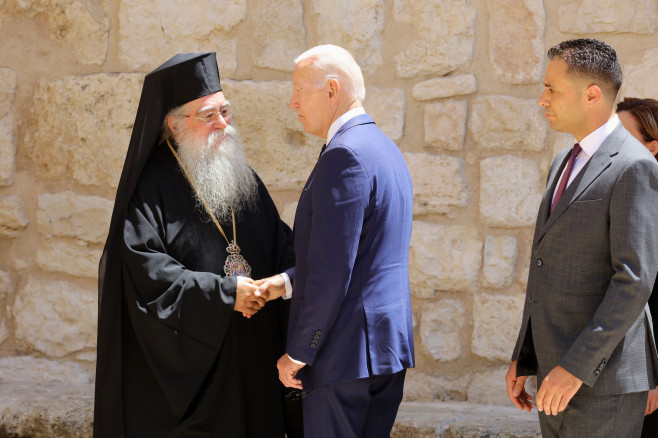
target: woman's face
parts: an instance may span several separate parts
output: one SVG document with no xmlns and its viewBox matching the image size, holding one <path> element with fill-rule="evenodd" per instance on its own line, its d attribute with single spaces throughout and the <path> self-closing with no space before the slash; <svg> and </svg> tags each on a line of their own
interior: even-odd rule
<svg viewBox="0 0 658 438">
<path fill-rule="evenodd" d="M 643 137 L 640 131 L 640 125 L 638 120 L 628 111 L 621 111 L 617 114 L 623 126 L 639 141 L 649 149 L 651 153 L 655 156 L 658 154 L 658 148 L 656 145 L 657 141 L 646 142 Z"/>
</svg>

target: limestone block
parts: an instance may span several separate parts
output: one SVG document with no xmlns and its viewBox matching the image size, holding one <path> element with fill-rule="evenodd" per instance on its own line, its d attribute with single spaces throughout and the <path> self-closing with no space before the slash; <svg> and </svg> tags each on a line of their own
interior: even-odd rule
<svg viewBox="0 0 658 438">
<path fill-rule="evenodd" d="M 53 178 L 71 177 L 79 184 L 117 187 L 130 137 L 138 104 L 143 78 L 142 74 L 111 74 L 103 73 L 84 76 L 68 76 L 54 80 L 41 80 L 35 92 L 31 124 L 36 128 L 28 133 L 26 143 L 41 175 Z"/>
<path fill-rule="evenodd" d="M 536 220 L 537 212 L 543 192 L 544 181 L 535 162 L 531 160 L 508 155 L 485 158 L 480 164 L 480 213 L 483 223 L 490 226 L 507 227 L 516 227 L 533 226 Z"/>
<path fill-rule="evenodd" d="M 0 118 L 0 186 L 7 186 L 13 184 L 14 178 L 16 147 L 14 135 L 15 130 L 13 113 L 10 113 Z"/>
<path fill-rule="evenodd" d="M 436 155 L 424 153 L 404 153 L 405 159 L 410 170 L 414 190 L 414 214 L 425 214 L 438 213 L 450 216 L 467 205 L 469 198 L 469 189 L 465 174 L 465 164 L 463 159 L 447 155 Z"/>
<path fill-rule="evenodd" d="M 0 118 L 4 117 L 9 113 L 12 108 L 17 85 L 17 76 L 15 71 L 9 68 L 0 68 Z"/>
<path fill-rule="evenodd" d="M 364 107 L 371 116 L 379 128 L 390 138 L 395 142 L 399 141 L 403 136 L 406 103 L 404 90 L 400 89 L 385 89 L 368 87 L 364 103 Z"/>
<path fill-rule="evenodd" d="M 426 105 L 424 117 L 425 131 L 425 143 L 430 146 L 453 151 L 458 151 L 463 150 L 465 134 L 468 105 L 466 101 L 449 100 L 444 102 L 431 104 Z"/>
<path fill-rule="evenodd" d="M 566 148 L 572 148 L 575 142 L 575 138 L 571 134 L 559 132 L 555 131 L 554 134 L 554 138 L 552 150 L 552 158 L 551 163 L 559 152 Z"/>
<path fill-rule="evenodd" d="M 506 407 L 510 405 L 510 401 L 504 386 L 504 379 L 509 366 L 507 366 L 493 368 L 488 370 L 480 371 L 473 373 L 473 378 L 468 388 L 468 401 L 470 402 L 491 405 L 504 406 Z M 511 349 L 508 355 L 506 356 L 511 356 Z M 501 381 L 503 388 L 501 391 Z"/>
<path fill-rule="evenodd" d="M 430 438 L 443 437 L 478 438 L 482 437 L 501 438 L 541 438 L 539 422 L 536 415 L 520 415 L 519 409 L 513 406 L 507 407 L 484 405 L 473 403 L 447 402 L 438 403 L 406 402 L 401 404 L 391 434 L 391 438 Z"/>
<path fill-rule="evenodd" d="M 292 228 L 293 228 L 294 224 L 295 215 L 298 203 L 297 201 L 286 204 L 280 216 L 282 220 Z"/>
<path fill-rule="evenodd" d="M 16 237 L 20 235 L 23 229 L 27 227 L 29 221 L 24 211 L 22 200 L 22 198 L 18 196 L 0 196 L 0 237 Z"/>
<path fill-rule="evenodd" d="M 306 27 L 313 30 L 318 41 L 329 42 L 343 47 L 352 54 L 364 73 L 372 73 L 375 69 L 383 64 L 382 51 L 382 37 L 385 21 L 385 0 L 336 0 L 329 2 L 325 0 L 311 0 L 309 7 L 310 13 L 309 18 L 306 22 Z M 296 28 L 294 32 L 299 32 Z"/>
<path fill-rule="evenodd" d="M 176 53 L 214 51 L 218 52 L 217 60 L 221 77 L 234 74 L 237 66 L 237 38 L 228 35 L 246 18 L 247 10 L 246 0 L 232 0 L 224 1 L 219 5 L 213 5 L 203 2 L 190 2 L 186 0 L 120 0 L 119 9 L 119 59 L 126 65 L 134 69 L 153 70 Z"/>
<path fill-rule="evenodd" d="M 408 369 L 405 379 L 403 401 L 424 401 L 441 400 L 466 401 L 467 388 L 470 380 L 470 374 L 463 374 L 456 378 L 449 378 L 444 376 L 436 377 L 423 373 L 416 368 Z"/>
<path fill-rule="evenodd" d="M 477 91 L 476 77 L 469 73 L 464 75 L 457 75 L 431 79 L 426 81 L 420 82 L 415 85 L 412 90 L 412 95 L 415 100 L 422 101 L 464 95 L 471 94 Z"/>
<path fill-rule="evenodd" d="M 530 84 L 539 82 L 543 76 L 543 68 L 545 57 L 544 33 L 546 17 L 543 0 L 488 0 L 489 32 L 489 57 L 497 78 L 505 83 L 514 84 Z"/>
<path fill-rule="evenodd" d="M 77 384 L 91 383 L 94 377 L 91 375 L 75 362 L 65 361 L 58 361 L 28 356 L 15 356 L 11 357 L 0 358 L 0 382 L 21 382 L 46 383 L 51 382 Z"/>
<path fill-rule="evenodd" d="M 0 271 L 0 300 L 5 299 L 13 293 L 14 289 L 14 282 L 11 273 L 1 270 Z"/>
<path fill-rule="evenodd" d="M 436 361 L 447 362 L 457 359 L 462 355 L 463 349 L 461 336 L 466 318 L 466 314 L 463 303 L 458 300 L 445 299 L 425 306 L 421 317 L 420 326 L 420 334 L 422 341 L 422 345 Z"/>
<path fill-rule="evenodd" d="M 509 361 L 517 338 L 522 316 L 525 295 L 497 295 L 479 294 L 475 296 L 473 312 L 473 318 L 474 324 L 472 338 L 472 347 L 473 353 L 481 357 L 493 360 Z"/>
<path fill-rule="evenodd" d="M 488 150 L 511 150 L 540 151 L 544 149 L 547 128 L 542 111 L 535 99 L 518 98 L 509 96 L 494 95 L 492 96 L 479 96 L 472 102 L 469 130 L 471 136 L 480 148 Z"/>
<path fill-rule="evenodd" d="M 95 196 L 84 196 L 68 191 L 56 194 L 44 194 L 39 197 L 38 202 L 37 219 L 38 229 L 41 234 L 48 236 L 57 236 L 72 237 L 94 243 L 103 243 L 107 235 L 114 201 Z"/>
<path fill-rule="evenodd" d="M 97 278 L 98 272 L 98 265 L 102 251 L 101 249 L 89 248 L 86 243 L 79 241 L 55 241 L 57 242 L 45 241 L 37 251 L 37 263 L 44 270 L 52 272 L 62 272 L 73 276 L 80 277 Z"/>
<path fill-rule="evenodd" d="M 48 20 L 51 37 L 57 41 L 61 41 L 65 47 L 71 50 L 79 61 L 85 64 L 94 64 L 99 65 L 105 62 L 109 46 L 109 40 L 111 0 L 88 1 L 84 0 L 35 0 L 8 2 L 3 7 L 3 16 L 10 17 L 24 13 L 31 17 L 44 13 Z"/>
<path fill-rule="evenodd" d="M 33 349 L 52 357 L 61 357 L 80 350 L 96 348 L 97 318 L 97 291 L 93 289 L 86 289 L 72 283 L 60 281 L 43 281 L 30 276 L 26 285 L 19 293 L 11 310 L 15 325 L 15 338 L 20 349 Z"/>
<path fill-rule="evenodd" d="M 487 236 L 485 243 L 482 283 L 484 287 L 495 288 L 505 288 L 510 284 L 514 277 L 514 273 L 517 256 L 517 242 L 515 236 Z"/>
<path fill-rule="evenodd" d="M 651 34 L 658 28 L 655 18 L 658 13 L 658 4 L 653 0 L 638 0 L 631 2 L 616 0 L 559 0 L 559 31 L 566 33 L 584 34 L 599 33 L 620 33 Z"/>
<path fill-rule="evenodd" d="M 251 17 L 253 25 L 251 50 L 252 62 L 255 66 L 285 71 L 292 71 L 294 67 L 294 59 L 305 50 L 306 32 L 303 25 L 303 8 L 301 0 L 254 0 L 250 3 Z"/>
<path fill-rule="evenodd" d="M 227 80 L 222 82 L 224 93 L 234 106 L 233 122 L 243 140 L 248 161 L 257 172 L 270 191 L 285 190 L 301 190 L 317 159 L 324 140 L 305 133 L 301 124 L 297 118 L 296 112 L 287 107 L 292 91 L 291 82 L 277 81 L 256 82 L 248 81 L 239 82 Z"/>
<path fill-rule="evenodd" d="M 643 98 L 647 97 L 658 98 L 658 75 L 655 74 L 658 69 L 658 47 L 645 52 L 642 62 L 637 65 L 631 65 L 623 69 L 624 74 L 624 78 L 620 94 L 620 98 L 627 97 L 636 97 Z"/>
<path fill-rule="evenodd" d="M 402 51 L 394 57 L 398 78 L 409 78 L 421 75 L 444 75 L 469 65 L 473 57 L 474 33 L 476 11 L 471 1 L 461 0 L 394 0 L 393 15 L 395 20 L 410 25 L 416 32 L 416 38 Z"/>
<path fill-rule="evenodd" d="M 475 291 L 478 287 L 478 276 L 482 263 L 482 253 L 483 243 L 475 227 L 471 225 L 459 225 L 449 226 L 419 221 L 414 221 L 413 225 L 410 250 L 410 276 L 414 286 L 412 290 L 415 296 L 422 298 L 432 297 L 435 290 Z"/>
</svg>

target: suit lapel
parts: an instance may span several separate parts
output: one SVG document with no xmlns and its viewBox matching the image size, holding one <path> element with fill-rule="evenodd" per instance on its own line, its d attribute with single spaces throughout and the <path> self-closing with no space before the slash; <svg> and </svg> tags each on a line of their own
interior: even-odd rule
<svg viewBox="0 0 658 438">
<path fill-rule="evenodd" d="M 619 151 L 624 138 L 624 131 L 621 127 L 621 122 L 601 145 L 588 162 L 568 187 L 548 217 L 539 234 L 536 239 L 537 242 L 557 220 L 569 207 L 611 164 L 613 158 Z M 556 178 L 558 180 L 560 172 Z"/>
<path fill-rule="evenodd" d="M 560 155 L 562 155 L 561 160 L 561 164 L 554 170 L 549 175 L 547 183 L 547 188 L 540 204 L 538 214 L 534 240 L 537 242 L 543 233 L 542 231 L 549 217 L 551 202 L 552 204 L 552 195 L 554 192 L 559 181 L 559 178 L 568 161 L 570 155 L 566 149 L 564 152 L 560 152 L 556 160 L 560 160 Z"/>
</svg>

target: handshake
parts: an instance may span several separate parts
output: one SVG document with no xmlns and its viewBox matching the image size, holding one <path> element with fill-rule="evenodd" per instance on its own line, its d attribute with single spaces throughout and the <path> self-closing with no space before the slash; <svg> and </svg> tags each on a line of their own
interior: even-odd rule
<svg viewBox="0 0 658 438">
<path fill-rule="evenodd" d="M 255 280 L 246 277 L 238 276 L 236 295 L 234 310 L 241 313 L 248 318 L 252 316 L 265 306 L 266 302 L 276 299 L 285 294 L 285 282 L 282 275 L 276 275 L 265 279 Z"/>
</svg>

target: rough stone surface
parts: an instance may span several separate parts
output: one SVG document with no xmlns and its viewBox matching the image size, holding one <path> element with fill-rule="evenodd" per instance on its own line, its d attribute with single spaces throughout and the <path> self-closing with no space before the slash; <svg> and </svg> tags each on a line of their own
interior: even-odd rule
<svg viewBox="0 0 658 438">
<path fill-rule="evenodd" d="M 55 42 L 60 43 L 73 52 L 78 60 L 83 63 L 100 65 L 106 60 L 109 44 L 110 19 L 109 15 L 111 0 L 100 0 L 96 1 L 78 0 L 18 0 L 14 1 L 0 2 L 2 9 L 1 22 L 3 17 L 9 18 L 16 15 L 26 14 L 31 18 L 43 13 L 47 16 L 51 37 Z"/>
<path fill-rule="evenodd" d="M 451 226 L 436 224 L 420 221 L 414 221 L 413 225 L 410 252 L 410 276 L 412 283 L 412 293 L 419 298 L 433 298 L 435 290 L 475 291 L 478 287 L 478 273 L 482 264 L 482 252 L 483 242 L 479 236 L 476 228 L 470 225 L 457 225 Z"/>
<path fill-rule="evenodd" d="M 423 342 L 423 346 L 435 360 L 442 362 L 446 362 L 454 360 L 460 357 L 463 351 L 463 343 L 461 337 L 465 323 L 466 315 L 464 306 L 461 301 L 447 299 L 425 306 L 420 321 L 420 335 Z"/>
<path fill-rule="evenodd" d="M 655 74 L 658 69 L 658 47 L 645 52 L 642 62 L 637 65 L 631 65 L 623 69 L 624 77 L 620 97 L 636 97 L 643 98 L 647 97 L 658 98 L 658 75 Z M 654 22 L 657 20 L 651 20 Z"/>
<path fill-rule="evenodd" d="M 104 243 L 108 231 L 113 205 L 113 201 L 98 196 L 84 196 L 68 191 L 56 194 L 44 194 L 40 196 L 38 201 L 37 220 L 39 232 L 47 236 L 60 236 L 71 237 L 94 243 Z"/>
<path fill-rule="evenodd" d="M 486 158 L 480 162 L 480 214 L 482 220 L 486 225 L 504 227 L 514 227 L 533 226 L 535 222 L 538 208 L 541 201 L 544 183 L 535 161 L 508 155 Z"/>
<path fill-rule="evenodd" d="M 11 273 L 6 271 L 0 270 L 0 300 L 6 298 L 13 293 L 14 289 L 14 282 Z"/>
<path fill-rule="evenodd" d="M 368 87 L 364 104 L 364 108 L 371 116 L 379 128 L 390 138 L 395 142 L 399 140 L 403 137 L 406 102 L 404 90 L 400 89 L 384 89 Z"/>
<path fill-rule="evenodd" d="M 249 162 L 263 180 L 270 191 L 283 190 L 301 190 L 317 158 L 323 143 L 322 139 L 306 134 L 294 111 L 287 107 L 292 91 L 291 82 L 283 81 L 257 82 L 247 81 L 239 82 L 227 80 L 222 82 L 225 96 L 233 102 L 235 107 L 233 121 L 244 142 L 246 156 Z"/>
<path fill-rule="evenodd" d="M 505 389 L 504 378 L 507 372 L 509 365 L 503 366 L 484 371 L 479 371 L 473 375 L 473 378 L 468 388 L 468 402 L 477 403 L 509 407 L 511 403 Z M 508 360 L 511 356 L 511 349 L 506 359 Z"/>
<path fill-rule="evenodd" d="M 6 321 L 4 318 L 0 320 L 0 346 L 8 339 L 10 334 L 7 327 Z"/>
<path fill-rule="evenodd" d="M 56 383 L 83 384 L 93 382 L 93 376 L 91 375 L 75 362 L 51 360 L 29 356 L 16 356 L 12 357 L 0 358 L 0 382 L 31 382 L 39 384 L 49 383 L 47 382 Z"/>
<path fill-rule="evenodd" d="M 469 197 L 469 189 L 465 174 L 465 164 L 463 159 L 447 155 L 436 155 L 424 153 L 404 153 L 405 159 L 410 170 L 414 191 L 414 214 L 436 213 L 450 215 L 458 211 L 468 203 Z"/>
<path fill-rule="evenodd" d="M 12 185 L 14 178 L 15 161 L 16 149 L 14 131 L 14 118 L 12 110 L 17 86 L 17 76 L 15 71 L 9 68 L 0 68 L 0 186 Z"/>
<path fill-rule="evenodd" d="M 510 284 L 514 277 L 514 273 L 517 256 L 517 242 L 515 236 L 487 236 L 485 243 L 482 283 L 484 287 L 501 289 L 506 287 Z"/>
<path fill-rule="evenodd" d="M 475 76 L 471 74 L 457 75 L 431 79 L 426 81 L 420 82 L 415 85 L 412 90 L 412 95 L 415 100 L 419 101 L 423 101 L 449 97 L 465 95 L 473 93 L 477 91 L 477 85 Z"/>
<path fill-rule="evenodd" d="M 426 145 L 452 151 L 459 151 L 463 149 L 465 135 L 468 105 L 467 101 L 463 100 L 450 100 L 444 102 L 426 105 L 424 118 L 425 130 L 425 141 Z"/>
<path fill-rule="evenodd" d="M 624 2 L 617 0 L 559 0 L 559 31 L 567 33 L 584 34 L 610 32 L 621 33 L 651 34 L 658 28 L 655 18 L 658 12 L 658 4 L 653 0 L 636 0 L 632 2 Z"/>
<path fill-rule="evenodd" d="M 383 64 L 381 35 L 384 29 L 385 21 L 385 0 L 336 0 L 329 2 L 325 0 L 310 0 L 310 20 L 306 24 L 307 29 L 313 29 L 318 41 L 327 42 L 341 46 L 350 52 L 364 72 L 372 72 Z"/>
<path fill-rule="evenodd" d="M 112 74 L 102 73 L 88 76 L 68 76 L 52 81 L 42 80 L 35 92 L 31 124 L 36 128 L 28 134 L 26 142 L 30 147 L 32 156 L 38 166 L 40 174 L 53 178 L 72 177 L 76 182 L 86 185 L 117 187 L 130 137 L 138 104 L 143 77 L 139 74 Z"/>
<path fill-rule="evenodd" d="M 423 373 L 416 368 L 408 370 L 405 379 L 403 401 L 434 401 L 438 400 L 445 401 L 466 401 L 467 397 L 467 389 L 471 378 L 470 373 L 462 373 L 458 378 L 451 378 L 442 376 L 436 377 L 429 375 Z"/>
<path fill-rule="evenodd" d="M 222 78 L 233 74 L 237 67 L 237 39 L 229 35 L 237 25 L 245 20 L 247 12 L 247 0 L 230 0 L 222 2 L 221 7 L 210 7 L 205 4 L 199 7 L 194 7 L 186 0 L 120 0 L 119 15 L 119 57 L 122 63 L 134 69 L 152 70 L 177 53 L 190 52 L 219 51 L 221 55 L 217 59 Z M 146 41 L 158 43 L 145 44 Z"/>
<path fill-rule="evenodd" d="M 524 415 L 515 407 L 503 407 L 454 402 L 432 403 L 411 402 L 401 404 L 390 438 L 485 438 L 541 438 L 538 419 L 535 413 Z"/>
<path fill-rule="evenodd" d="M 98 264 L 103 250 L 95 248 L 91 248 L 85 243 L 81 241 L 46 241 L 40 247 L 37 252 L 37 263 L 44 270 L 52 272 L 62 272 L 73 276 L 80 277 L 97 278 L 98 272 Z"/>
<path fill-rule="evenodd" d="M 292 71 L 294 67 L 293 59 L 305 50 L 306 31 L 303 26 L 303 8 L 301 0 L 254 0 L 249 3 L 253 25 L 252 62 L 255 66 L 287 71 Z"/>
<path fill-rule="evenodd" d="M 85 289 L 75 284 L 61 281 L 47 281 L 30 277 L 26 285 L 19 293 L 11 310 L 15 325 L 15 337 L 20 348 L 32 348 L 51 357 L 59 357 L 85 349 L 95 349 L 96 345 L 97 320 L 97 291 L 93 289 Z"/>
<path fill-rule="evenodd" d="M 489 26 L 489 57 L 495 73 L 498 79 L 504 82 L 512 84 L 529 84 L 539 82 L 543 76 L 543 68 L 545 57 L 544 31 L 546 19 L 543 0 L 488 0 Z"/>
<path fill-rule="evenodd" d="M 22 200 L 20 196 L 0 196 L 0 237 L 15 237 L 19 236 L 29 223 L 29 221 L 24 211 Z"/>
<path fill-rule="evenodd" d="M 466 66 L 471 62 L 473 56 L 474 34 L 474 28 L 476 12 L 475 8 L 467 0 L 394 0 L 393 15 L 395 20 L 410 25 L 410 32 L 416 32 L 417 39 L 394 57 L 399 78 L 409 78 L 427 74 L 436 75 L 444 75 Z"/>
<path fill-rule="evenodd" d="M 537 103 L 536 99 L 529 99 L 497 95 L 476 97 L 471 106 L 471 115 L 469 125 L 469 131 L 472 138 L 480 148 L 488 150 L 512 150 L 539 151 L 543 150 L 547 132 L 547 125 L 543 119 L 543 113 Z"/>
<path fill-rule="evenodd" d="M 476 355 L 493 360 L 509 361 L 511 356 L 518 333 L 522 316 L 525 295 L 497 295 L 479 294 L 475 297 L 473 313 L 474 324 L 472 338 L 472 350 Z"/>
</svg>

